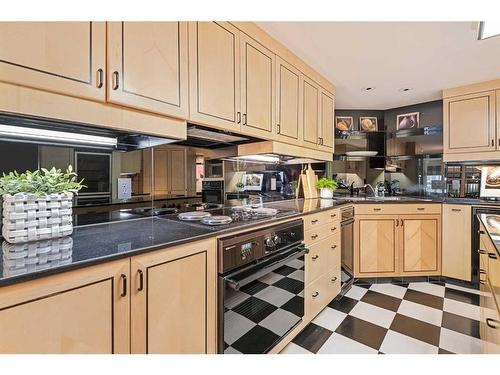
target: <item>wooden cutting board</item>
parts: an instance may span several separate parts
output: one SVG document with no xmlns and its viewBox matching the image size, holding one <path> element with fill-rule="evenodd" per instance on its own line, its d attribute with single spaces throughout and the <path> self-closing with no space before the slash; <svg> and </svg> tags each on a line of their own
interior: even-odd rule
<svg viewBox="0 0 500 375">
<path fill-rule="evenodd" d="M 307 184 L 308 185 L 304 184 L 304 190 L 306 190 L 305 187 L 307 186 L 308 196 L 308 198 L 317 198 L 318 196 L 318 192 L 316 188 L 316 183 L 318 180 L 318 178 L 311 166 L 311 164 L 308 164 L 308 167 L 305 172 L 307 183 Z"/>
</svg>

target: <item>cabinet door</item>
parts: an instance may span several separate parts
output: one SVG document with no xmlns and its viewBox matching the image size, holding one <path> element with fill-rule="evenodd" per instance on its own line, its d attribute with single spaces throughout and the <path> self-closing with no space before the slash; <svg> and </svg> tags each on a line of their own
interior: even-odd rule
<svg viewBox="0 0 500 375">
<path fill-rule="evenodd" d="M 303 145 L 311 148 L 317 148 L 319 141 L 320 113 L 320 88 L 316 83 L 305 76 L 302 75 L 301 86 L 302 84 L 302 97 L 301 110 L 302 114 L 301 119 L 303 135 Z"/>
<path fill-rule="evenodd" d="M 456 205 L 444 204 L 442 211 L 443 228 L 442 264 L 442 272 L 443 276 L 469 281 L 471 281 L 471 206 L 465 205 Z"/>
<path fill-rule="evenodd" d="M 189 22 L 189 56 L 190 86 L 190 121 L 198 122 L 220 128 L 235 131 L 239 130 L 241 122 L 240 101 L 240 53 L 239 30 L 227 22 Z"/>
<path fill-rule="evenodd" d="M 486 92 L 445 99 L 444 104 L 444 153 L 450 153 L 492 151 L 496 149 L 495 112 L 495 91 Z"/>
<path fill-rule="evenodd" d="M 270 51 L 244 34 L 240 32 L 241 50 L 241 77 L 242 121 L 242 130 L 244 134 L 259 136 L 268 139 L 274 138 L 275 92 L 275 55 Z"/>
<path fill-rule="evenodd" d="M 73 96 L 105 101 L 105 53 L 106 47 L 105 38 L 106 22 L 0 22 L 0 81 Z"/>
<path fill-rule="evenodd" d="M 333 136 L 334 122 L 334 99 L 333 95 L 322 89 L 321 92 L 321 102 L 320 131 L 320 148 L 326 151 L 333 153 L 334 149 L 334 140 Z"/>
<path fill-rule="evenodd" d="M 187 118 L 188 104 L 188 67 L 187 22 L 108 22 L 108 31 L 108 101 L 118 104 L 176 117 Z"/>
<path fill-rule="evenodd" d="M 440 219 L 438 215 L 415 215 L 413 216 L 404 216 L 400 217 L 402 224 L 401 246 L 402 274 L 409 273 L 413 274 L 424 273 L 427 275 L 440 274 Z"/>
<path fill-rule="evenodd" d="M 277 102 L 276 121 L 276 138 L 281 141 L 292 143 L 296 144 L 300 138 L 301 134 L 299 123 L 300 83 L 300 74 L 297 69 L 283 60 L 277 57 L 276 90 L 277 95 L 276 102 Z"/>
<path fill-rule="evenodd" d="M 128 283 L 129 263 L 128 259 L 87 268 L 7 287 L 0 289 L 0 353 L 29 353 L 33 354 L 46 353 L 57 354 L 70 353 L 74 354 L 93 353 L 129 353 L 129 307 L 130 301 L 128 293 L 129 288 L 122 283 Z"/>
<path fill-rule="evenodd" d="M 169 169 L 168 164 L 168 150 L 153 149 L 154 155 L 154 179 L 153 177 L 154 185 L 154 194 L 169 194 L 168 179 L 168 173 Z"/>
<path fill-rule="evenodd" d="M 132 353 L 187 354 L 212 353 L 216 350 L 215 318 L 216 290 L 215 240 L 207 240 L 137 256 L 132 258 L 132 271 L 134 279 L 132 287 L 131 342 Z"/>
<path fill-rule="evenodd" d="M 356 274 L 360 276 L 367 276 L 388 275 L 395 274 L 397 270 L 397 232 L 396 223 L 397 217 L 372 215 L 360 215 L 356 218 L 355 235 L 355 253 L 357 270 Z"/>
<path fill-rule="evenodd" d="M 186 152 L 183 148 L 178 150 L 169 150 L 168 158 L 169 160 L 169 174 L 168 178 L 169 194 L 180 195 L 186 195 L 186 177 L 187 173 L 186 168 Z"/>
</svg>

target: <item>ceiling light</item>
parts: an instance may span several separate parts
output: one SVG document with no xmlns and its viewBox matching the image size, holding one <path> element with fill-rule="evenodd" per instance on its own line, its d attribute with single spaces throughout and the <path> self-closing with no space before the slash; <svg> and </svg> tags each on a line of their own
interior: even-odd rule
<svg viewBox="0 0 500 375">
<path fill-rule="evenodd" d="M 254 162 L 271 163 L 279 163 L 280 161 L 280 157 L 276 155 L 260 154 L 254 154 L 256 155 L 252 155 L 240 156 L 233 158 L 240 161 L 250 161 Z"/>
<path fill-rule="evenodd" d="M 53 143 L 72 144 L 97 145 L 101 146 L 116 147 L 117 145 L 117 139 L 115 138 L 91 135 L 68 132 L 57 131 L 42 129 L 17 126 L 5 125 L 0 125 L 0 138 L 5 139 L 17 139 L 29 141 L 37 140 L 55 142 Z"/>
<path fill-rule="evenodd" d="M 479 23 L 478 36 L 478 40 L 481 40 L 497 36 L 500 36 L 500 19 L 498 20 L 482 21 Z"/>
</svg>

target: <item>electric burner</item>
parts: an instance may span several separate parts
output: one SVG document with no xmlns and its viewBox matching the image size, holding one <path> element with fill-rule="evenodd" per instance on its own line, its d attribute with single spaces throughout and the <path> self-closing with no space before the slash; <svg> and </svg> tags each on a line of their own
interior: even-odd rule
<svg viewBox="0 0 500 375">
<path fill-rule="evenodd" d="M 201 221 L 204 224 L 213 226 L 220 225 L 228 224 L 232 222 L 232 218 L 230 216 L 226 216 L 220 215 L 222 216 L 211 216 L 202 218 Z"/>
<path fill-rule="evenodd" d="M 187 221 L 198 221 L 211 216 L 211 213 L 204 211 L 194 211 L 190 212 L 184 212 L 179 214 L 178 217 L 180 220 Z"/>
</svg>

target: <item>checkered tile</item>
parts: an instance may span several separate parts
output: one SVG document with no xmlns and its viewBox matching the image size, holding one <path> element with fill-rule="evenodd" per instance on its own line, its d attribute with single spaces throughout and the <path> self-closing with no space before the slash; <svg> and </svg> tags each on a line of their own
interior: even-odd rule
<svg viewBox="0 0 500 375">
<path fill-rule="evenodd" d="M 480 317 L 479 308 L 479 299 L 482 292 L 438 281 L 433 282 L 385 283 L 370 284 L 363 282 L 356 283 L 342 298 L 332 301 L 281 353 L 306 354 L 316 353 L 389 354 L 417 354 L 482 353 L 486 343 L 479 336 Z"/>
<path fill-rule="evenodd" d="M 299 323 L 304 314 L 304 300 L 303 296 L 304 284 L 304 257 L 292 260 L 281 267 L 236 291 L 226 287 L 224 302 L 224 354 L 250 353 L 254 354 L 265 353 L 291 329 Z"/>
</svg>

